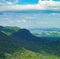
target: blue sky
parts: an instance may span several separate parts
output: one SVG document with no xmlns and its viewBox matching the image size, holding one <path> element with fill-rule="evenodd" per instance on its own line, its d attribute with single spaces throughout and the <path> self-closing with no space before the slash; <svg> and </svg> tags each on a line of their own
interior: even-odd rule
<svg viewBox="0 0 60 59">
<path fill-rule="evenodd" d="M 18 3 L 23 4 L 37 4 L 38 2 L 38 0 L 20 0 L 20 2 Z"/>
<path fill-rule="evenodd" d="M 38 4 L 38 1 L 40 0 L 18 0 L 18 5 L 19 4 Z M 4 0 L 4 1 L 7 1 L 14 2 L 14 0 Z M 60 1 L 60 0 L 53 0 L 56 1 Z M 1 3 L 3 0 L 1 0 L 0 1 Z M 17 0 L 16 0 L 16 1 L 17 1 Z"/>
<path fill-rule="evenodd" d="M 60 1 L 56 0 L 55 2 L 48 2 L 50 3 L 44 2 L 45 3 L 39 2 L 41 0 L 0 0 L 0 11 L 7 10 L 30 10 L 31 9 L 38 10 L 36 9 L 41 10 L 52 10 L 56 11 L 54 10 L 60 11 Z M 56 1 L 57 1 L 57 2 L 56 3 Z"/>
<path fill-rule="evenodd" d="M 37 4 L 38 2 L 38 0 L 18 0 L 18 3 L 21 4 Z M 7 1 L 14 2 L 14 0 L 4 0 Z M 0 0 L 1 3 L 3 1 L 1 0 Z"/>
</svg>

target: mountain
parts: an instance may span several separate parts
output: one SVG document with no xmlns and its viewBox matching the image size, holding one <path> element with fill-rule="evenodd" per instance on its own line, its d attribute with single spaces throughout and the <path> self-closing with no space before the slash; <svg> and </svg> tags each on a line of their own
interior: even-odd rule
<svg viewBox="0 0 60 59">
<path fill-rule="evenodd" d="M 32 32 L 36 31 L 39 32 L 59 32 L 60 30 L 60 28 L 34 28 L 29 30 L 33 31 Z"/>
<path fill-rule="evenodd" d="M 5 59 L 5 54 L 11 54 L 19 48 L 19 46 L 17 42 L 18 41 L 16 41 L 3 33 L 0 31 L 0 59 Z"/>
<path fill-rule="evenodd" d="M 0 26 L 0 30 L 3 30 L 4 27 L 2 26 Z"/>
<path fill-rule="evenodd" d="M 60 11 L 56 11 L 50 10 L 12 10 L 14 11 L 8 10 L 10 11 L 2 11 L 0 12 L 1 14 L 6 13 L 60 13 Z"/>
<path fill-rule="evenodd" d="M 15 38 L 15 39 L 19 39 L 17 40 L 23 42 L 24 41 L 25 42 L 29 41 L 30 43 L 30 41 L 37 42 L 41 42 L 39 41 L 43 42 L 47 42 L 48 40 L 42 38 L 42 39 L 39 37 L 37 37 L 31 34 L 29 30 L 25 29 L 20 29 L 20 30 L 12 34 L 11 36 Z M 21 39 L 22 39 L 22 40 L 21 41 Z"/>
<path fill-rule="evenodd" d="M 50 41 L 48 37 L 46 38 L 41 37 L 43 38 L 39 37 L 37 37 L 31 34 L 29 30 L 25 29 L 22 29 L 12 34 L 12 38 L 13 36 L 19 43 L 23 44 L 23 46 L 27 49 L 37 52 L 43 54 L 47 53 L 48 54 L 60 56 L 59 55 L 60 47 L 59 49 L 60 45 L 60 41 L 58 40 L 56 40 Z M 50 38 L 51 40 L 51 37 Z M 43 53 L 43 51 L 44 51 L 44 52 Z"/>
<path fill-rule="evenodd" d="M 0 26 L 0 30 L 4 33 L 8 35 L 10 35 L 15 32 L 19 30 L 20 30 L 20 28 L 15 26 L 14 27 L 12 26 L 5 26 L 7 27 Z"/>
<path fill-rule="evenodd" d="M 37 37 L 31 34 L 29 30 L 25 29 L 21 29 L 17 31 L 16 31 L 10 35 L 5 34 L 4 32 L 0 31 L 0 59 L 60 59 L 60 41 L 56 40 L 58 41 L 53 40 L 55 41 L 49 41 L 47 37 L 47 39 L 45 38 Z M 14 29 L 12 28 L 11 28 L 12 30 Z"/>
</svg>

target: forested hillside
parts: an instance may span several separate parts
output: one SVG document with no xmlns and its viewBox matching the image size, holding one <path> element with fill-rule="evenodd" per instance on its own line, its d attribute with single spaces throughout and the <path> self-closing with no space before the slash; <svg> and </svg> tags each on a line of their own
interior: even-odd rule
<svg viewBox="0 0 60 59">
<path fill-rule="evenodd" d="M 25 29 L 21 29 L 14 27 L 8 27 L 9 28 L 8 30 L 7 27 L 2 27 L 0 27 L 0 59 L 60 59 L 60 41 L 59 40 L 49 41 L 51 40 L 44 38 L 46 39 L 39 37 L 37 37 L 31 34 L 29 30 Z M 10 32 L 10 36 L 8 33 L 6 32 Z M 13 32 L 8 31 L 10 30 Z M 5 31 L 6 28 L 7 30 Z"/>
</svg>

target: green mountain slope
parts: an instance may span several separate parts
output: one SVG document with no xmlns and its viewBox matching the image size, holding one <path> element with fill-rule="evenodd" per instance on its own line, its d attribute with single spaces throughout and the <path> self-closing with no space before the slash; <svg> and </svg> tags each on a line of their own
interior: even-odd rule
<svg viewBox="0 0 60 59">
<path fill-rule="evenodd" d="M 54 41 L 49 41 L 48 39 L 43 39 L 43 38 L 36 37 L 30 33 L 28 30 L 24 29 L 19 30 L 18 32 L 14 33 L 13 34 L 12 37 L 13 37 L 18 40 L 18 42 L 20 42 L 26 50 L 27 49 L 36 53 L 39 53 L 39 56 L 41 53 L 42 55 L 46 55 L 46 58 L 50 58 L 48 56 L 50 56 L 51 57 L 51 59 L 53 59 L 53 57 L 51 57 L 51 56 L 56 56 L 59 57 L 60 56 L 60 41 L 57 40 L 55 41 L 55 40 Z M 45 58 L 43 58 L 44 56 L 43 56 L 42 59 L 45 59 Z M 37 56 L 37 58 L 39 57 Z M 50 56 L 50 55 L 52 55 Z M 55 58 L 55 57 L 54 57 Z"/>
<path fill-rule="evenodd" d="M 16 43 L 18 42 L 8 36 L 1 32 L 0 33 L 0 59 L 5 59 L 5 53 L 7 53 L 11 54 L 20 48 L 18 43 Z"/>
<path fill-rule="evenodd" d="M 8 35 L 10 35 L 15 32 L 21 29 L 18 27 L 8 26 L 4 27 L 0 26 L 0 30 L 4 33 Z"/>
<path fill-rule="evenodd" d="M 60 59 L 60 41 L 51 41 L 45 40 L 42 38 L 36 37 L 32 35 L 29 31 L 25 29 L 20 29 L 22 30 L 16 31 L 13 33 L 11 34 L 13 35 L 7 36 L 3 31 L 3 34 L 0 30 L 0 59 Z"/>
</svg>

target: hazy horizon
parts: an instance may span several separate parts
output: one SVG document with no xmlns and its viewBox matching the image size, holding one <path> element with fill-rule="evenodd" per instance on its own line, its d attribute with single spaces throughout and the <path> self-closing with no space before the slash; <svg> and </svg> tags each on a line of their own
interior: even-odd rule
<svg viewBox="0 0 60 59">
<path fill-rule="evenodd" d="M 54 1 L 52 0 L 51 2 L 47 3 L 46 0 L 43 4 L 42 1 L 38 0 L 31 0 L 33 1 L 29 0 L 25 1 L 27 0 L 2 0 L 4 1 L 0 0 L 0 26 L 17 26 L 23 28 L 60 28 L 60 1 L 58 0 Z M 34 11 L 31 11 L 32 10 Z M 5 11 L 7 12 L 4 12 Z"/>
<path fill-rule="evenodd" d="M 7 12 L 9 13 L 6 12 L 0 15 L 0 25 L 5 26 L 17 26 L 23 28 L 60 28 L 60 13 L 55 13 L 51 12 L 53 13 L 49 12 L 51 13 L 47 12 L 46 13 L 44 12 L 39 12 L 41 11 L 33 12 L 29 11 L 28 13 L 27 11 L 25 12 L 18 13 L 12 12 Z M 29 14 L 29 12 L 30 12 L 30 13 Z"/>
</svg>

